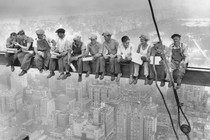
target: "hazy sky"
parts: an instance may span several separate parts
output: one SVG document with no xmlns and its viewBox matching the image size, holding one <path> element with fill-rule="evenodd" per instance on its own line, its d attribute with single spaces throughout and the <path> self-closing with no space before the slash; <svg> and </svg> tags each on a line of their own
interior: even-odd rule
<svg viewBox="0 0 210 140">
<path fill-rule="evenodd" d="M 35 15 L 33 16 L 42 15 L 52 15 L 57 14 L 55 15 L 63 14 L 86 13 L 97 11 L 129 10 L 134 9 L 148 9 L 148 0 L 0 0 L 0 16 L 6 16 L 23 15 L 21 16 L 28 15 Z M 189 11 L 189 16 L 190 14 L 194 15 L 198 14 L 202 15 L 203 14 L 208 14 L 210 5 L 210 0 L 152 0 L 153 3 L 155 8 L 159 9 L 164 8 L 170 8 L 173 10 L 175 10 L 181 6 L 181 8 L 182 6 L 184 11 Z"/>
</svg>

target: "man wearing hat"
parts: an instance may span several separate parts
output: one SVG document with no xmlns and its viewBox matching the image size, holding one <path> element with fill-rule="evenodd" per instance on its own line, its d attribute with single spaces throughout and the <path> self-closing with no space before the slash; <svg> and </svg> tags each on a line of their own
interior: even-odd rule
<svg viewBox="0 0 210 140">
<path fill-rule="evenodd" d="M 35 58 L 35 62 L 36 66 L 40 72 L 40 74 L 43 70 L 44 69 L 48 69 L 49 65 L 50 58 L 51 54 L 50 56 L 50 51 L 52 44 L 54 41 L 46 37 L 45 34 L 44 30 L 40 29 L 36 31 L 37 37 L 36 41 L 34 42 L 36 43 L 35 46 L 35 51 L 36 55 Z"/>
<path fill-rule="evenodd" d="M 104 77 L 105 73 L 105 61 L 103 57 L 102 56 L 102 44 L 97 41 L 97 35 L 95 34 L 91 34 L 89 38 L 91 41 L 87 46 L 87 48 L 85 52 L 85 56 L 88 56 L 90 54 L 93 58 L 93 60 L 91 61 L 90 62 L 87 67 L 88 67 L 88 71 L 91 71 L 90 65 L 92 64 L 90 63 L 94 63 L 96 66 L 95 75 L 96 73 L 95 78 L 97 79 L 101 73 L 100 79 L 101 81 Z"/>
<path fill-rule="evenodd" d="M 34 56 L 33 39 L 31 37 L 27 36 L 23 30 L 22 30 L 18 32 L 17 43 L 15 45 L 20 47 L 21 48 L 19 52 L 17 54 L 18 59 L 21 65 L 21 70 L 22 68 L 21 74 L 20 72 L 19 76 L 22 76 L 27 73 L 27 72 L 30 68 L 32 63 L 32 60 Z"/>
<path fill-rule="evenodd" d="M 75 66 L 77 67 L 78 77 L 78 82 L 81 82 L 82 80 L 83 65 L 82 58 L 84 56 L 86 48 L 86 45 L 81 41 L 81 37 L 80 35 L 76 35 L 73 39 L 72 47 L 71 51 L 71 55 L 70 53 L 68 60 L 69 58 L 69 63 L 71 63 Z M 89 70 L 86 75 L 87 78 L 89 75 Z"/>
<path fill-rule="evenodd" d="M 156 42 L 153 42 L 153 47 L 151 48 L 150 59 L 153 59 L 153 57 L 160 57 L 161 59 L 159 63 L 161 67 L 160 70 L 161 68 L 161 73 L 160 78 L 161 82 L 160 86 L 162 87 L 165 86 L 166 70 L 165 63 L 163 59 L 164 55 L 166 55 L 166 46 L 161 44 L 162 43 L 158 41 L 154 41 Z M 150 86 L 153 82 L 154 79 L 155 81 L 155 76 L 153 66 L 153 64 L 150 64 L 149 67 L 149 77 L 150 79 L 148 83 Z"/>
<path fill-rule="evenodd" d="M 127 36 L 123 36 L 121 39 L 122 43 L 118 48 L 116 61 L 115 62 L 115 71 L 118 75 L 116 81 L 117 82 L 121 81 L 120 80 L 121 75 L 122 77 L 122 73 L 121 68 L 122 64 L 129 64 L 130 72 L 129 76 L 130 74 L 129 84 L 132 84 L 133 82 L 133 69 L 134 65 L 133 64 L 135 63 L 131 62 L 132 59 L 131 54 L 132 56 L 133 46 L 130 42 L 130 38 Z"/>
<path fill-rule="evenodd" d="M 145 83 L 143 84 L 147 85 L 148 84 L 149 72 L 149 63 L 150 55 L 151 47 L 152 46 L 148 45 L 147 41 L 148 43 L 149 39 L 146 35 L 142 35 L 138 38 L 140 38 L 140 42 L 141 42 L 138 47 L 136 53 L 140 54 L 141 55 L 141 59 L 143 63 L 143 65 L 142 63 L 144 69 Z M 139 73 L 139 69 L 140 65 L 136 63 L 134 63 L 134 79 L 133 83 L 136 84 L 138 79 Z"/>
<path fill-rule="evenodd" d="M 49 78 L 50 78 L 55 75 L 54 70 L 55 72 L 56 65 L 56 61 L 58 61 L 58 66 L 60 75 L 59 76 L 57 79 L 58 80 L 63 80 L 70 76 L 71 76 L 70 71 L 70 67 L 68 63 L 68 54 L 70 53 L 71 49 L 71 44 L 70 42 L 65 35 L 65 30 L 63 28 L 59 28 L 56 32 L 58 37 L 55 44 L 56 44 L 55 47 L 52 47 L 51 52 L 55 57 L 52 57 L 52 54 L 51 57 L 49 66 L 50 74 L 46 77 Z"/>
<path fill-rule="evenodd" d="M 115 79 L 115 75 L 117 75 L 116 71 L 115 70 L 115 64 L 117 63 L 115 63 L 117 55 L 117 52 L 119 44 L 117 41 L 111 38 L 112 34 L 109 32 L 105 32 L 101 35 L 103 35 L 105 40 L 103 44 L 103 56 L 105 59 L 105 60 L 110 62 L 110 67 L 111 77 L 111 81 L 114 81 Z M 120 76 L 120 74 L 118 75 L 119 76 Z M 117 78 L 119 79 L 119 77 Z"/>
<path fill-rule="evenodd" d="M 14 62 L 15 62 L 17 58 L 17 54 L 15 53 L 8 53 L 8 51 L 5 55 L 6 59 L 8 63 L 6 66 L 11 66 L 11 71 L 13 72 L 15 70 L 14 66 Z M 17 41 L 17 35 L 14 31 L 13 34 L 12 32 L 8 38 L 7 37 L 6 44 L 6 48 L 16 48 L 15 44 Z"/>
<path fill-rule="evenodd" d="M 173 70 L 178 70 L 177 79 L 177 89 L 180 88 L 182 79 L 184 76 L 186 68 L 187 68 L 189 56 L 188 53 L 188 48 L 185 44 L 181 42 L 181 35 L 179 34 L 174 34 L 170 37 L 173 39 L 173 43 L 170 45 L 169 50 L 169 60 L 170 68 L 169 70 L 173 76 Z M 169 83 L 169 87 L 173 86 L 172 85 L 170 81 Z M 169 75 L 167 75 L 167 79 L 169 79 Z"/>
</svg>

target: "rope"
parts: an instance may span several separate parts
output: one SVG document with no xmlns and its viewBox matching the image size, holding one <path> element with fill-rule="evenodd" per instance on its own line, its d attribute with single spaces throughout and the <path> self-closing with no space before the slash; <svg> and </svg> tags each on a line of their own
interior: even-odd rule
<svg viewBox="0 0 210 140">
<path fill-rule="evenodd" d="M 181 106 L 180 103 L 179 99 L 175 86 L 173 78 L 171 72 L 169 71 L 169 67 L 165 56 L 163 52 L 162 57 L 164 61 L 168 75 L 169 73 L 170 81 L 172 84 L 174 94 L 178 109 L 178 123 L 180 128 L 181 128 L 180 117 L 180 110 L 181 112 L 188 124 L 189 128 L 191 128 L 188 119 L 183 111 Z M 166 108 L 170 118 L 173 130 L 174 130 L 174 134 L 176 135 L 177 140 L 179 140 L 179 138 L 176 131 L 175 130 L 173 122 L 171 119 L 171 115 L 165 102 L 166 102 L 162 93 L 157 83 L 157 72 L 155 66 L 155 55 L 153 58 L 153 67 L 155 74 L 155 80 L 156 86 L 158 89 L 163 99 L 164 104 Z M 152 0 L 148 0 L 152 16 L 153 20 L 157 33 L 159 40 L 161 44 L 161 46 L 162 52 L 163 50 L 162 43 L 158 28 L 155 18 L 155 17 L 151 1 Z M 183 133 L 187 136 L 188 139 L 190 139 L 188 133 L 184 133 L 182 129 L 181 129 Z"/>
</svg>

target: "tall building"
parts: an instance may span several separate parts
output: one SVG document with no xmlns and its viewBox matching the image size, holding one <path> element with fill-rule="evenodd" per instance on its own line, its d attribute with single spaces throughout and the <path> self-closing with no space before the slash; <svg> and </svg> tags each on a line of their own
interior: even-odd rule
<svg viewBox="0 0 210 140">
<path fill-rule="evenodd" d="M 111 133 L 114 133 L 115 124 L 114 121 L 114 108 L 110 106 L 107 105 L 107 110 L 105 118 L 105 137 L 107 138 L 111 135 L 113 134 Z"/>
<path fill-rule="evenodd" d="M 41 101 L 40 111 L 40 115 L 42 119 L 42 123 L 46 125 L 47 125 L 49 121 L 53 119 L 52 116 L 52 115 L 55 110 L 55 103 L 54 99 L 43 98 Z"/>
<path fill-rule="evenodd" d="M 146 116 L 144 117 L 143 130 L 144 130 L 143 133 L 143 139 L 146 140 L 155 140 L 155 134 L 157 130 L 157 118 L 152 116 Z"/>
<path fill-rule="evenodd" d="M 90 85 L 89 88 L 89 97 L 94 104 L 96 105 L 100 105 L 102 101 L 103 102 L 107 102 L 110 98 L 111 94 L 110 95 L 110 90 L 111 90 L 109 86 L 101 85 Z"/>
<path fill-rule="evenodd" d="M 67 112 L 57 111 L 56 110 L 57 120 L 57 124 L 59 127 L 63 127 L 64 128 L 68 126 L 69 124 L 69 114 Z"/>
<path fill-rule="evenodd" d="M 133 112 L 126 112 L 125 109 L 122 104 L 121 104 L 119 108 L 118 107 L 117 116 L 117 139 L 126 140 L 144 140 L 143 137 L 143 111 L 142 111 L 137 108 L 135 108 L 131 111 Z"/>
</svg>

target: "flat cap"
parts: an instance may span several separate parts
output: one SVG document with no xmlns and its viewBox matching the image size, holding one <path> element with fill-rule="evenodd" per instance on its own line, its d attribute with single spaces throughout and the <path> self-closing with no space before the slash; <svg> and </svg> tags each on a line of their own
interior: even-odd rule
<svg viewBox="0 0 210 140">
<path fill-rule="evenodd" d="M 81 36 L 79 35 L 75 35 L 73 39 L 73 40 L 77 41 L 81 41 Z"/>
<path fill-rule="evenodd" d="M 179 37 L 180 39 L 181 35 L 179 34 L 174 34 L 170 37 L 173 39 L 175 37 Z"/>
<path fill-rule="evenodd" d="M 152 42 L 154 46 L 155 45 L 160 43 L 160 41 L 154 41 Z"/>
<path fill-rule="evenodd" d="M 38 29 L 37 31 L 36 29 L 36 34 L 44 34 L 46 32 L 42 29 Z"/>
<path fill-rule="evenodd" d="M 141 38 L 147 41 L 149 40 L 149 37 L 145 35 L 142 35 L 138 38 Z"/>
<path fill-rule="evenodd" d="M 56 33 L 65 33 L 65 30 L 62 28 L 60 28 L 56 30 Z"/>
<path fill-rule="evenodd" d="M 20 30 L 17 34 L 18 35 L 25 35 L 25 31 L 24 30 Z"/>
<path fill-rule="evenodd" d="M 112 34 L 111 33 L 107 31 L 107 32 L 102 33 L 102 36 L 111 36 Z"/>
<path fill-rule="evenodd" d="M 97 35 L 95 34 L 91 34 L 89 37 L 89 39 L 97 39 Z"/>
</svg>

